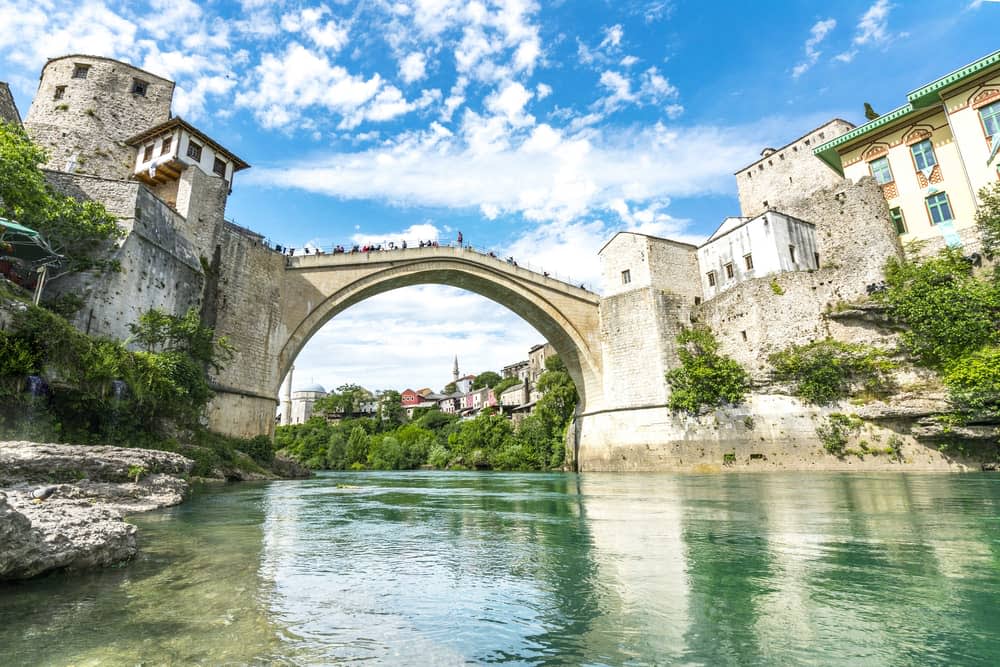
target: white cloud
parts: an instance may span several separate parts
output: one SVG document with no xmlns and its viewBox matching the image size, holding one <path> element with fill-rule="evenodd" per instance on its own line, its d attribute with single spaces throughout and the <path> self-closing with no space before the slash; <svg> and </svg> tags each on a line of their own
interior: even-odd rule
<svg viewBox="0 0 1000 667">
<path fill-rule="evenodd" d="M 441 239 L 440 231 L 433 223 L 425 222 L 410 226 L 400 231 L 395 231 L 375 233 L 365 233 L 359 232 L 351 236 L 351 242 L 359 245 L 370 244 L 385 244 L 393 242 L 399 245 L 405 240 L 409 246 L 415 246 L 422 241 L 437 241 Z"/>
<path fill-rule="evenodd" d="M 265 127 L 278 128 L 289 125 L 301 117 L 302 110 L 311 107 L 318 107 L 351 117 L 380 91 L 383 83 L 378 73 L 369 78 L 351 74 L 341 66 L 332 64 L 326 56 L 309 50 L 293 41 L 282 54 L 264 54 L 259 65 L 253 70 L 254 86 L 236 95 L 236 106 L 250 108 L 260 124 Z"/>
<path fill-rule="evenodd" d="M 608 94 L 593 105 L 591 110 L 598 114 L 593 118 L 594 122 L 602 120 L 605 115 L 612 113 L 628 104 L 660 104 L 669 99 L 677 98 L 679 90 L 661 75 L 656 67 L 650 67 L 639 75 L 639 86 L 637 90 L 632 89 L 632 81 L 628 76 L 616 71 L 609 70 L 603 71 L 598 82 L 608 90 Z M 670 118 L 676 117 L 682 108 L 675 104 L 665 108 Z"/>
<path fill-rule="evenodd" d="M 869 7 L 860 19 L 857 25 L 850 49 L 837 55 L 834 59 L 841 62 L 851 62 L 862 47 L 870 45 L 886 45 L 892 40 L 892 36 L 889 32 L 888 25 L 889 15 L 894 6 L 890 4 L 889 0 L 878 0 Z"/>
<path fill-rule="evenodd" d="M 654 102 L 662 101 L 663 99 L 676 97 L 679 91 L 664 77 L 660 75 L 656 67 L 651 67 L 642 73 L 642 81 L 640 91 L 641 95 L 649 98 Z"/>
<path fill-rule="evenodd" d="M 485 107 L 496 114 L 503 115 L 510 124 L 516 126 L 530 125 L 534 123 L 534 117 L 524 112 L 526 105 L 534 95 L 518 82 L 509 82 L 500 90 L 496 91 L 485 99 Z"/>
<path fill-rule="evenodd" d="M 810 29 L 810 36 L 806 41 L 804 47 L 806 55 L 806 59 L 794 67 L 792 73 L 793 78 L 798 78 L 812 67 L 818 60 L 821 54 L 817 47 L 821 44 L 829 33 L 836 27 L 837 23 L 835 19 L 829 17 L 829 19 L 817 21 Z"/>
<path fill-rule="evenodd" d="M 356 152 L 336 154 L 284 166 L 258 166 L 243 179 L 249 184 L 296 188 L 348 199 L 372 199 L 395 204 L 483 210 L 518 213 L 530 220 L 568 222 L 609 207 L 609 202 L 621 199 L 638 208 L 673 197 L 729 192 L 733 169 L 751 159 L 770 137 L 771 124 L 759 122 L 748 128 L 690 127 L 682 131 L 661 125 L 634 130 L 589 130 L 579 134 L 566 134 L 545 124 L 513 134 L 503 116 L 483 117 L 468 109 L 459 132 L 452 135 L 442 128 L 405 133 L 384 144 Z"/>
<path fill-rule="evenodd" d="M 599 48 L 606 49 L 613 49 L 619 47 L 624 34 L 622 25 L 616 24 L 604 29 L 604 39 L 599 43 Z"/>
<path fill-rule="evenodd" d="M 618 63 L 623 67 L 627 68 L 633 66 L 639 62 L 639 58 L 633 55 L 629 55 L 622 58 Z"/>
<path fill-rule="evenodd" d="M 193 24 L 199 23 L 202 16 L 202 9 L 191 0 L 150 0 L 150 12 L 144 14 L 141 20 L 141 24 L 143 28 L 154 34 L 173 34 Z"/>
<path fill-rule="evenodd" d="M 452 363 L 457 354 L 461 372 L 477 374 L 487 370 L 500 371 L 504 365 L 526 359 L 530 346 L 545 341 L 539 333 L 504 307 L 476 294 L 451 287 L 428 285 L 398 289 L 375 296 L 344 311 L 322 328 L 307 344 L 295 361 L 295 388 L 317 381 L 329 390 L 348 382 L 360 384 L 371 390 L 431 387 L 440 391 L 452 378 Z"/>
<path fill-rule="evenodd" d="M 138 29 L 137 24 L 108 7 L 104 1 L 90 0 L 70 6 L 56 7 L 50 2 L 16 0 L 0 5 L 0 46 L 9 61 L 37 72 L 48 58 L 71 53 L 79 53 L 125 59 L 132 57 Z"/>
<path fill-rule="evenodd" d="M 424 79 L 426 72 L 426 58 L 423 53 L 416 51 L 409 54 L 402 59 L 399 64 L 399 72 L 400 76 L 405 83 L 410 83 Z"/>
<path fill-rule="evenodd" d="M 288 32 L 305 34 L 316 46 L 335 52 L 339 51 L 348 43 L 349 31 L 347 23 L 336 19 L 335 17 L 327 18 L 331 13 L 328 7 L 322 6 L 313 8 L 306 8 L 283 15 L 280 22 L 282 28 Z"/>
<path fill-rule="evenodd" d="M 538 100 L 542 100 L 551 95 L 553 91 L 552 87 L 544 83 L 537 84 L 535 93 Z"/>
</svg>

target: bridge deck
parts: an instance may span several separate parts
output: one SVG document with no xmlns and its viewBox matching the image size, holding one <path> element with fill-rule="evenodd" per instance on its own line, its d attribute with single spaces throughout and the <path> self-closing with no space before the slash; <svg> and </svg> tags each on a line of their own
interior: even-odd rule
<svg viewBox="0 0 1000 667">
<path fill-rule="evenodd" d="M 354 266 L 366 266 L 418 262 L 433 260 L 458 260 L 475 263 L 494 269 L 498 268 L 510 275 L 568 293 L 580 298 L 592 301 L 596 304 L 600 298 L 598 294 L 585 287 L 583 283 L 576 284 L 508 261 L 470 247 L 439 246 L 437 247 L 414 247 L 364 252 L 329 253 L 286 256 L 286 267 L 291 270 Z"/>
</svg>

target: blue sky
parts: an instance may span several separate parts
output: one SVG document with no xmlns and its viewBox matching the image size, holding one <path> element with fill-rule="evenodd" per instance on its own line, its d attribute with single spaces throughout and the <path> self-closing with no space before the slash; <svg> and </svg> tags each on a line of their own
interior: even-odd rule
<svg viewBox="0 0 1000 667">
<path fill-rule="evenodd" d="M 285 246 L 328 245 L 367 239 L 452 239 L 459 228 L 467 240 L 599 289 L 596 251 L 615 230 L 630 229 L 697 242 L 738 209 L 732 173 L 753 160 L 764 145 L 782 145 L 834 116 L 860 123 L 864 101 L 884 112 L 904 102 L 906 92 L 998 47 L 1000 1 L 701 2 L 678 0 L 646 0 L 535 2 L 531 0 L 382 0 L 322 3 L 275 0 L 77 0 L 7 0 L 0 10 L 0 79 L 10 82 L 23 115 L 27 112 L 44 59 L 78 51 L 126 60 L 177 81 L 174 110 L 254 165 L 236 177 L 227 216 Z M 449 379 L 451 354 L 458 352 L 464 373 L 495 368 L 523 357 L 540 336 L 507 311 L 479 297 L 441 287 L 417 287 L 381 295 L 342 314 L 311 341 L 298 362 L 300 380 L 335 385 L 351 380 L 379 387 L 440 386 Z"/>
</svg>

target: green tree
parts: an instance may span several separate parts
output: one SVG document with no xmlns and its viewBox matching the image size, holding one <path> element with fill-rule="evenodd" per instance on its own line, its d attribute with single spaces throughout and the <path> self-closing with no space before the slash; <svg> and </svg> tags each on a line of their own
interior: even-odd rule
<svg viewBox="0 0 1000 667">
<path fill-rule="evenodd" d="M 225 337 L 215 338 L 214 329 L 203 325 L 197 309 L 192 307 L 182 316 L 173 316 L 156 309 L 152 309 L 140 315 L 139 321 L 128 325 L 131 335 L 128 342 L 137 342 L 146 352 L 173 353 L 185 355 L 204 367 L 219 371 L 224 363 L 232 358 L 234 350 Z"/>
<path fill-rule="evenodd" d="M 351 466 L 367 464 L 370 445 L 370 437 L 361 426 L 354 426 L 347 441 L 347 462 Z"/>
<path fill-rule="evenodd" d="M 944 374 L 944 381 L 949 390 L 951 400 L 962 409 L 1000 414 L 1000 346 L 986 346 L 951 363 Z"/>
<path fill-rule="evenodd" d="M 19 126 L 0 122 L 0 217 L 11 219 L 42 233 L 53 249 L 65 258 L 61 273 L 49 278 L 53 280 L 67 273 L 88 270 L 112 270 L 117 268 L 117 263 L 109 258 L 107 252 L 112 242 L 125 236 L 115 219 L 99 202 L 80 201 L 56 192 L 48 183 L 39 166 L 46 161 L 45 153 L 31 142 L 24 130 Z"/>
<path fill-rule="evenodd" d="M 406 420 L 406 414 L 401 403 L 401 396 L 399 392 L 394 390 L 386 390 L 379 396 L 377 421 L 379 430 L 384 431 L 391 430 L 403 424 Z"/>
<path fill-rule="evenodd" d="M 443 388 L 443 393 L 448 394 L 454 394 L 457 390 L 457 386 L 455 382 L 450 382 Z"/>
<path fill-rule="evenodd" d="M 1000 253 L 1000 181 L 984 188 L 979 191 L 980 205 L 975 216 L 975 220 L 982 239 L 983 250 L 990 258 Z"/>
<path fill-rule="evenodd" d="M 971 266 L 956 249 L 947 249 L 932 257 L 911 261 L 891 259 L 885 269 L 887 290 L 874 297 L 887 305 L 889 316 L 903 327 L 902 338 L 906 350 L 920 363 L 935 368 L 940 368 L 984 346 L 1000 343 L 1000 284 L 978 279 L 973 274 Z"/>
<path fill-rule="evenodd" d="M 483 411 L 474 419 L 462 422 L 458 430 L 449 436 L 448 447 L 455 456 L 467 467 L 486 467 L 490 465 L 492 457 L 510 443 L 513 433 L 511 421 L 502 416 Z"/>
<path fill-rule="evenodd" d="M 492 371 L 486 371 L 476 376 L 471 385 L 471 389 L 480 389 L 486 387 L 492 388 L 502 380 L 501 376 L 497 373 Z"/>
<path fill-rule="evenodd" d="M 671 387 L 669 406 L 672 410 L 683 410 L 695 414 L 705 407 L 715 407 L 727 404 L 738 404 L 742 402 L 750 386 L 748 374 L 736 361 L 718 354 L 718 343 L 708 329 L 693 328 L 683 330 L 676 338 L 681 366 L 666 373 L 666 378 Z"/>
<path fill-rule="evenodd" d="M 314 404 L 314 410 L 320 413 L 330 415 L 352 415 L 359 409 L 361 402 L 371 397 L 370 392 L 356 384 L 347 383 L 342 385 L 326 396 L 316 400 Z"/>
<path fill-rule="evenodd" d="M 498 400 L 500 395 L 505 391 L 521 382 L 522 381 L 515 377 L 509 377 L 503 379 L 493 387 L 494 393 Z"/>
</svg>

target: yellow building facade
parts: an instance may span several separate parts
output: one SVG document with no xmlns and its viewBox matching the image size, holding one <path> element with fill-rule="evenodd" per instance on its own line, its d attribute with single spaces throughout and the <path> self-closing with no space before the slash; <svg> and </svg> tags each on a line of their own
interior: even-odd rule
<svg viewBox="0 0 1000 667">
<path fill-rule="evenodd" d="M 997 154 L 1000 147 L 1000 50 L 914 90 L 908 95 L 906 104 L 816 148 L 814 153 L 838 173 L 854 181 L 870 175 L 879 183 L 902 241 L 919 240 L 928 241 L 928 250 L 947 245 L 977 247 L 974 218 L 979 202 L 978 191 L 1000 179 L 1000 158 Z"/>
</svg>

